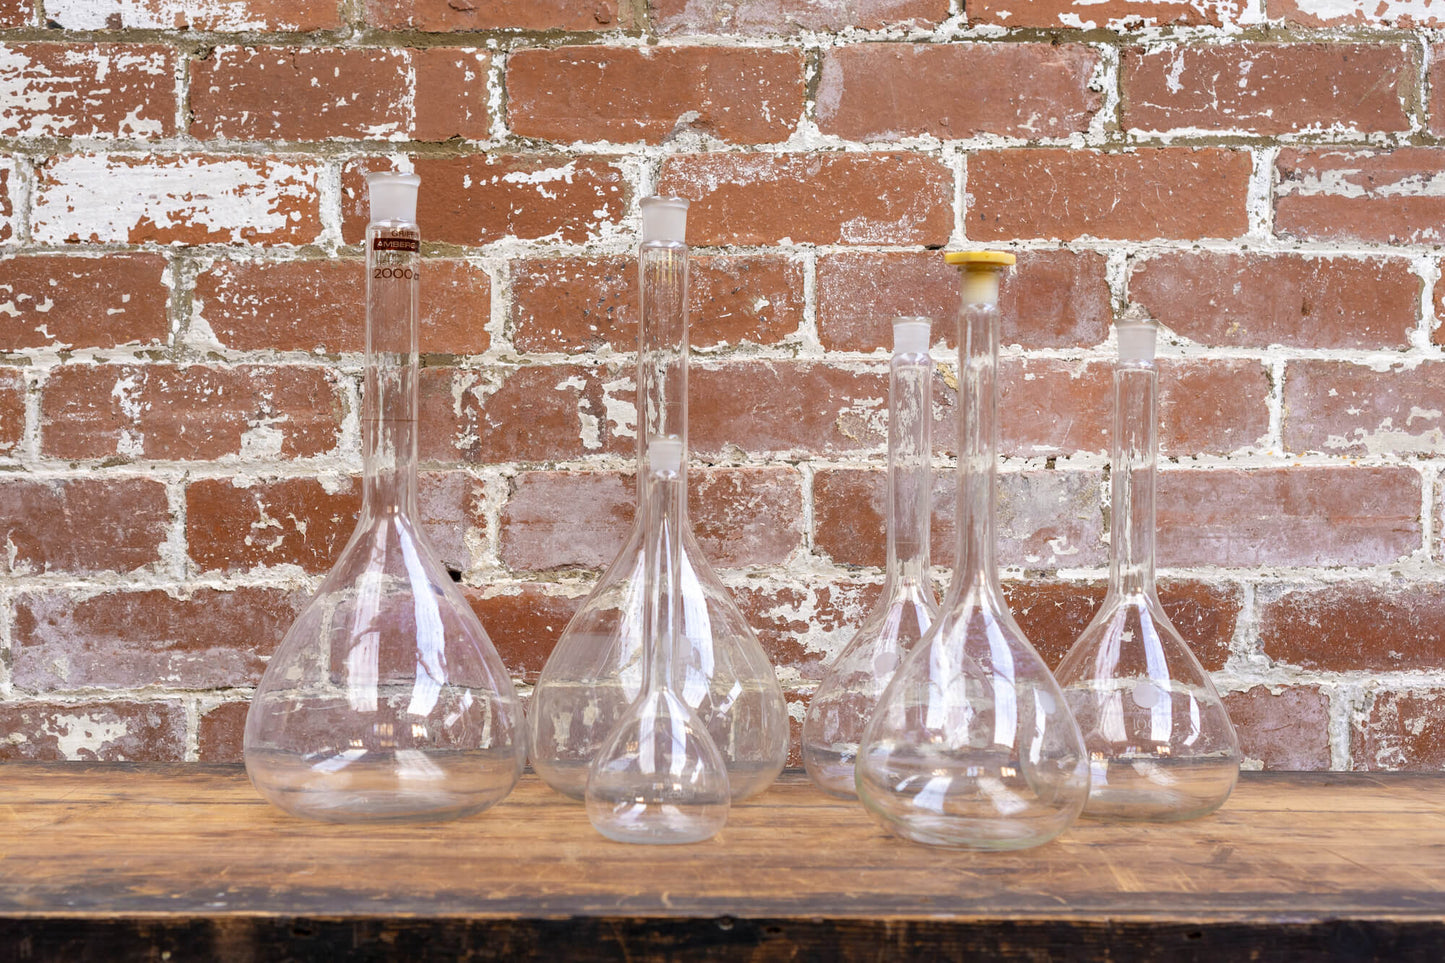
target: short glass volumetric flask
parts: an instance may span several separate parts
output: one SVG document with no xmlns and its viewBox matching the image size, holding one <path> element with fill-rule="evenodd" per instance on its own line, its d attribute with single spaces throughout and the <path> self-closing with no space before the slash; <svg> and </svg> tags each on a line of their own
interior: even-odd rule
<svg viewBox="0 0 1445 963">
<path fill-rule="evenodd" d="M 696 842 L 713 836 L 726 822 L 731 798 L 726 764 L 703 723 L 679 695 L 676 686 L 683 601 L 679 588 L 683 486 L 681 469 L 682 447 L 680 439 L 654 437 L 649 444 L 649 469 L 643 513 L 644 605 L 642 624 L 642 688 L 639 697 L 623 713 L 590 764 L 585 795 L 588 818 L 600 833 L 619 842 L 666 844 Z"/>
<path fill-rule="evenodd" d="M 1209 677 L 1161 608 L 1155 582 L 1155 477 L 1157 457 L 1157 370 L 1153 359 L 1157 328 L 1153 320 L 1131 320 L 1118 323 L 1119 359 L 1116 366 L 1111 472 L 1110 581 L 1103 605 L 1062 662 L 1056 674 L 1084 736 L 1092 771 L 1092 785 L 1084 816 L 1113 819 L 1183 820 L 1211 813 L 1228 798 L 1237 779 L 1240 755 L 1236 734 L 1221 699 Z"/>
<path fill-rule="evenodd" d="M 419 179 L 413 175 L 370 175 L 371 220 L 366 233 L 367 329 L 362 418 L 363 502 L 357 527 L 335 564 L 271 658 L 248 710 L 243 751 L 251 782 L 267 800 L 296 815 L 332 821 L 431 820 L 457 817 L 495 805 L 511 791 L 525 764 L 525 724 L 512 681 L 477 618 L 417 526 L 417 335 L 419 236 L 414 217 Z"/>
<path fill-rule="evenodd" d="M 994 552 L 997 357 L 999 333 L 998 287 L 1000 275 L 1015 257 L 994 251 L 947 254 L 947 261 L 963 268 L 963 300 L 960 317 L 958 528 L 957 568 L 937 621 L 908 654 L 881 698 L 866 729 L 856 765 L 859 799 L 891 832 L 916 842 L 963 849 L 1004 850 L 1037 846 L 1057 836 L 1077 818 L 1088 792 L 1088 771 L 1081 736 L 1056 682 L 1007 609 L 1000 586 Z"/>
<path fill-rule="evenodd" d="M 642 200 L 643 240 L 639 252 L 641 303 L 637 380 L 639 512 L 628 541 L 564 631 L 543 669 L 529 705 L 532 763 L 539 775 L 557 791 L 582 799 L 592 758 L 641 691 L 645 570 L 642 505 L 646 504 L 649 438 L 676 438 L 683 446 L 677 485 L 686 493 L 687 357 L 688 353 L 686 199 L 651 196 Z M 767 789 L 784 766 L 789 732 L 786 705 L 771 664 L 733 598 L 708 565 L 686 519 L 684 500 L 678 525 L 679 572 L 677 589 L 682 599 L 675 692 L 700 718 L 726 763 L 733 800 Z"/>
<path fill-rule="evenodd" d="M 890 365 L 886 541 L 886 574 L 881 596 L 837 658 L 807 706 L 802 733 L 802 757 L 809 776 L 821 790 L 840 797 L 856 797 L 854 765 L 865 724 L 905 654 L 922 637 L 939 613 L 929 574 L 929 541 L 931 498 L 931 389 L 934 366 L 929 354 L 930 320 L 908 317 L 894 321 L 894 349 Z"/>
</svg>

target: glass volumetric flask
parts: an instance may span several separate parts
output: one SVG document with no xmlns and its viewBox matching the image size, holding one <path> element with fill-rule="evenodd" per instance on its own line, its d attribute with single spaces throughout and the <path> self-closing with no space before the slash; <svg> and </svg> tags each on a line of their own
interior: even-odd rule
<svg viewBox="0 0 1445 963">
<path fill-rule="evenodd" d="M 1001 850 L 1035 846 L 1056 837 L 1076 819 L 1088 793 L 1088 769 L 1081 736 L 1057 684 L 1006 608 L 995 563 L 996 379 L 999 330 L 998 289 L 1000 275 L 1015 257 L 995 251 L 947 254 L 947 260 L 963 269 L 963 301 L 960 316 L 958 527 L 957 568 L 936 622 L 906 657 L 879 702 L 865 731 L 856 766 L 858 796 L 891 832 L 917 842 L 966 849 Z"/>
<path fill-rule="evenodd" d="M 648 448 L 649 467 L 643 511 L 644 603 L 642 617 L 642 692 L 622 714 L 590 764 L 585 794 L 588 817 L 597 830 L 614 841 L 658 844 L 696 842 L 713 836 L 726 822 L 731 798 L 726 763 L 701 720 L 679 695 L 676 687 L 683 600 L 679 587 L 683 488 L 681 467 L 683 447 L 680 439 L 653 437 Z"/>
<path fill-rule="evenodd" d="M 1111 473 L 1110 582 L 1102 607 L 1077 640 L 1056 673 L 1083 734 L 1093 780 L 1084 816 L 1118 819 L 1179 820 L 1202 816 L 1218 808 L 1230 794 L 1237 779 L 1240 754 L 1236 734 L 1221 699 L 1209 677 L 1161 608 L 1155 582 L 1155 477 L 1157 458 L 1157 372 L 1154 356 L 1157 327 L 1151 319 L 1118 322 L 1119 359 L 1116 365 Z"/>
<path fill-rule="evenodd" d="M 417 525 L 417 336 L 419 237 L 415 216 L 419 177 L 375 173 L 368 178 L 372 219 L 366 231 L 367 324 L 362 416 L 363 502 L 357 527 L 333 567 L 272 656 L 249 708 L 243 750 L 249 778 L 266 799 L 293 814 L 331 821 L 430 820 L 457 817 L 489 807 L 509 794 L 525 765 L 525 728 L 521 707 L 509 675 L 469 605 Z"/>
<path fill-rule="evenodd" d="M 881 596 L 839 655 L 808 704 L 802 732 L 802 758 L 811 780 L 827 793 L 842 797 L 856 797 L 854 764 L 867 720 L 904 656 L 924 634 L 937 616 L 937 604 L 929 576 L 929 540 L 931 497 L 931 389 L 934 365 L 928 352 L 931 323 L 928 318 L 900 318 L 894 321 L 894 347 L 890 368 L 886 541 L 886 574 Z"/>
<path fill-rule="evenodd" d="M 645 568 L 642 505 L 646 504 L 649 438 L 677 438 L 683 445 L 678 483 L 685 493 L 688 353 L 686 199 L 651 196 L 642 200 L 643 239 L 639 252 L 641 304 L 637 379 L 639 512 L 629 539 L 565 630 L 543 668 L 529 706 L 532 764 L 540 776 L 557 791 L 582 799 L 592 758 L 641 691 Z M 771 665 L 739 608 L 707 563 L 686 519 L 684 500 L 678 531 L 679 564 L 678 591 L 682 600 L 675 692 L 701 720 L 726 763 L 733 800 L 760 792 L 772 783 L 784 765 L 789 734 L 785 701 Z"/>
</svg>

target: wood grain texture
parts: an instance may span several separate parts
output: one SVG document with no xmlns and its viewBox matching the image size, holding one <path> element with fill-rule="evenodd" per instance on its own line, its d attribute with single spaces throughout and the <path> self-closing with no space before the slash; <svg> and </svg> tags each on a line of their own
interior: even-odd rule
<svg viewBox="0 0 1445 963">
<path fill-rule="evenodd" d="M 631 847 L 609 842 L 591 830 L 582 809 L 529 776 L 504 803 L 476 817 L 435 825 L 334 826 L 304 822 L 264 805 L 236 766 L 9 764 L 0 783 L 0 959 L 227 958 L 849 959 L 936 958 L 981 952 L 1009 958 L 1191 959 L 1253 953 L 1259 958 L 1445 958 L 1445 774 L 1246 774 L 1225 808 L 1211 818 L 1174 826 L 1122 826 L 1083 822 L 1046 847 L 1014 854 L 965 854 L 928 849 L 888 837 L 858 806 L 821 796 L 796 772 L 734 811 L 725 831 L 708 843 L 679 847 Z"/>
</svg>

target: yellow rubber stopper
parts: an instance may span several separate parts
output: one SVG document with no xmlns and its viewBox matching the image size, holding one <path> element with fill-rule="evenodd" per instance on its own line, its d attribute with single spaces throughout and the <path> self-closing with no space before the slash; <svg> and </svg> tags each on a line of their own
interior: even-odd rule
<svg viewBox="0 0 1445 963">
<path fill-rule="evenodd" d="M 997 269 L 1013 266 L 1016 262 L 1016 257 L 1012 252 L 979 250 L 975 251 L 945 252 L 945 263 L 956 266 L 966 270 L 982 270 Z"/>
</svg>

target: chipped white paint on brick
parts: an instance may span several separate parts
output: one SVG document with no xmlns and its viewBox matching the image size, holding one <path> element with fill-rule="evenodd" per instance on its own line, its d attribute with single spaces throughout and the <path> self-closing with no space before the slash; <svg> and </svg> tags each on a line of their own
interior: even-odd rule
<svg viewBox="0 0 1445 963">
<path fill-rule="evenodd" d="M 1375 21 L 1392 22 L 1405 21 L 1424 26 L 1439 25 L 1445 15 L 1445 0 L 1293 0 L 1293 4 L 1302 14 L 1326 24 Z"/>
<path fill-rule="evenodd" d="M 110 136 L 110 131 L 90 129 L 72 130 L 71 119 L 83 116 L 111 95 L 124 95 L 126 78 L 112 75 L 123 71 L 159 77 L 168 77 L 171 68 L 165 55 L 158 51 L 137 52 L 123 48 L 65 49 L 60 60 L 63 67 L 73 68 L 57 76 L 51 74 L 45 64 L 31 55 L 36 46 L 0 46 L 0 135 L 16 137 L 42 137 L 72 134 Z M 139 105 L 119 124 L 117 133 L 123 137 L 159 137 L 165 132 L 161 116 L 142 117 Z"/>
<path fill-rule="evenodd" d="M 44 0 L 45 18 L 68 30 L 102 30 L 115 28 L 172 30 L 192 26 L 221 31 L 233 31 L 299 28 L 300 20 L 288 21 L 281 15 L 285 8 L 279 4 L 265 6 L 273 12 L 272 23 L 254 14 L 254 5 L 246 0 Z"/>
</svg>

